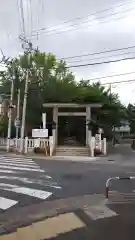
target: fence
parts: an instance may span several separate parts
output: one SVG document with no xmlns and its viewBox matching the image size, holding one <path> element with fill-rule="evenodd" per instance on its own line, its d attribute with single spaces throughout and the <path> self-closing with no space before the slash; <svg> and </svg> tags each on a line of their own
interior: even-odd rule
<svg viewBox="0 0 135 240">
<path fill-rule="evenodd" d="M 32 152 L 34 150 L 35 144 L 35 139 L 31 139 L 25 138 L 24 141 L 25 152 L 27 153 L 28 152 Z M 20 149 L 20 145 L 21 139 L 17 139 L 13 138 L 15 139 L 10 139 L 10 147 L 15 149 L 18 150 Z M 44 149 L 49 146 L 49 139 L 40 139 L 40 148 L 44 148 Z M 0 138 L 0 146 L 5 147 L 6 150 L 7 141 L 8 140 L 4 138 Z M 27 144 L 26 142 L 27 140 Z M 27 151 L 26 149 L 27 147 Z"/>
</svg>

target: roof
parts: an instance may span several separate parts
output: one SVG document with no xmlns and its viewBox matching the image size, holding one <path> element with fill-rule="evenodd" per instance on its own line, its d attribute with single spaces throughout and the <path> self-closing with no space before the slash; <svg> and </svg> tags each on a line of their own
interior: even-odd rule
<svg viewBox="0 0 135 240">
<path fill-rule="evenodd" d="M 93 104 L 94 103 L 90 104 L 84 104 L 70 103 L 45 103 L 44 102 L 43 107 L 49 108 L 50 107 L 57 107 L 62 108 L 60 107 L 64 108 L 68 107 L 66 108 L 74 108 L 89 107 L 98 108 L 102 107 L 102 104 L 101 103 L 97 103 Z"/>
</svg>

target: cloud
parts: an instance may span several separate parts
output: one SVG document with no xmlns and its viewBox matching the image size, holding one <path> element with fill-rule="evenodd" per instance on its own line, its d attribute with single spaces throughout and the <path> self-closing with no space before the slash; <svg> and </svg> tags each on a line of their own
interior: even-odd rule
<svg viewBox="0 0 135 240">
<path fill-rule="evenodd" d="M 48 36 L 40 34 L 34 38 L 32 38 L 32 41 L 35 46 L 38 45 L 40 50 L 54 53 L 58 57 L 63 57 L 95 52 L 124 47 L 134 45 L 135 41 L 135 33 L 134 29 L 135 15 L 135 1 L 120 0 L 122 1 L 114 0 L 99 0 L 95 1 L 91 0 L 70 0 L 66 1 L 60 0 L 51 0 L 47 1 L 41 0 L 39 5 L 39 0 L 32 0 L 30 5 L 30 0 L 23 0 L 24 6 L 25 26 L 27 34 L 31 35 L 31 30 L 35 30 L 41 28 L 59 24 L 59 27 L 52 27 L 48 30 L 54 30 L 59 29 L 60 34 Z M 17 55 L 18 52 L 21 52 L 21 43 L 18 38 L 19 35 L 22 31 L 20 20 L 21 20 L 18 9 L 17 0 L 0 0 L 1 5 L 0 12 L 0 34 L 1 32 L 0 46 L 3 50 L 4 54 L 8 56 L 12 56 Z M 131 71 L 134 69 L 135 61 L 124 61 L 113 64 L 106 64 L 80 68 L 71 69 L 76 75 L 77 79 L 83 78 L 85 79 Z M 134 93 L 135 85 L 130 83 L 117 86 L 113 91 L 117 91 L 121 97 L 122 101 L 126 103 L 130 101 L 134 102 Z M 66 24 L 62 25 L 61 22 L 76 18 L 79 17 L 83 17 L 84 18 L 77 21 L 72 21 Z M 118 77 L 102 80 L 103 83 L 109 81 L 117 81 Z M 107 8 L 111 8 L 111 10 L 103 12 L 99 14 L 92 14 Z M 102 60 L 107 60 L 109 55 L 99 55 L 102 56 Z M 86 63 L 91 58 L 87 58 L 85 62 L 83 57 L 82 62 Z M 130 92 L 129 97 L 127 94 L 127 88 Z M 80 26 L 72 26 L 76 23 Z M 122 14 L 117 14 L 120 10 Z M 124 5 L 119 8 L 118 5 Z M 126 77 L 119 78 L 122 80 Z M 94 15 L 87 16 L 91 14 Z M 77 27 L 78 29 L 74 30 Z M 130 9 L 130 11 L 126 10 Z"/>
</svg>

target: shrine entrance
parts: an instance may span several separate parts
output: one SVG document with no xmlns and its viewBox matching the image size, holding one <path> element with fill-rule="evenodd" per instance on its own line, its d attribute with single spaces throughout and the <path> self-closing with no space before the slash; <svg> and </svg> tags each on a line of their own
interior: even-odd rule
<svg viewBox="0 0 135 240">
<path fill-rule="evenodd" d="M 86 118 L 83 116 L 60 116 L 58 119 L 58 145 L 67 145 L 82 146 L 86 145 Z"/>
<path fill-rule="evenodd" d="M 73 141 L 76 144 L 88 145 L 89 139 L 89 129 L 88 124 L 91 120 L 91 108 L 99 108 L 103 105 L 99 104 L 86 104 L 66 103 L 45 103 L 43 104 L 44 108 L 53 108 L 53 118 L 54 126 L 52 131 L 53 139 L 55 143 L 55 147 L 59 144 L 65 144 L 65 138 L 68 138 Z M 69 139 L 68 139 L 68 143 L 69 141 Z M 79 109 L 80 111 L 77 110 Z"/>
</svg>

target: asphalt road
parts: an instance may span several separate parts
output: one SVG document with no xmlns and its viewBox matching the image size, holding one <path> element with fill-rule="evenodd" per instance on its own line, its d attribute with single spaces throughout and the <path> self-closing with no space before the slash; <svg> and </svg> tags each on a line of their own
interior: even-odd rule
<svg viewBox="0 0 135 240">
<path fill-rule="evenodd" d="M 47 161 L 31 159 L 28 159 L 20 157 L 13 158 L 2 155 L 0 155 L 0 206 L 1 212 L 9 210 L 11 208 L 13 209 L 17 207 L 25 206 L 37 203 L 44 201 L 50 201 L 63 198 L 75 197 L 80 196 L 92 194 L 105 194 L 105 185 L 106 181 L 109 177 L 116 176 L 126 176 L 135 175 L 135 168 L 131 167 L 127 167 L 118 166 L 112 163 L 104 164 L 100 163 L 88 162 L 77 162 Z M 113 190 L 118 190 L 128 192 L 135 190 L 135 181 L 130 181 L 124 180 L 120 182 L 114 181 L 110 188 Z"/>
<path fill-rule="evenodd" d="M 109 177 L 120 176 L 135 176 L 135 167 L 120 166 L 114 163 L 80 162 L 45 161 L 36 159 L 28 159 L 19 157 L 15 158 L 0 155 L 0 204 L 1 214 L 5 212 L 11 214 L 23 206 L 27 207 L 35 204 L 39 204 L 43 202 L 51 202 L 52 204 L 57 200 L 83 196 L 97 193 L 98 194 L 105 194 L 105 185 L 106 181 Z M 110 233 L 110 239 L 118 238 L 127 239 L 132 239 L 131 235 L 133 236 L 135 227 L 134 220 L 135 220 L 134 213 L 135 207 L 128 204 L 124 209 L 120 206 L 109 205 L 109 208 L 117 213 L 117 215 L 110 218 L 100 219 L 94 221 L 87 216 L 86 213 L 78 212 L 80 216 L 86 223 L 88 229 L 80 229 L 76 232 L 72 232 L 59 238 L 62 239 L 73 239 L 81 239 L 82 235 L 84 240 L 91 236 L 91 239 L 99 239 L 102 235 L 102 239 L 108 239 Z M 129 193 L 135 190 L 135 181 L 121 180 L 123 181 L 114 181 L 111 185 L 111 190 L 116 190 Z M 118 234 L 113 230 L 116 229 Z M 127 231 L 125 232 L 126 227 Z"/>
<path fill-rule="evenodd" d="M 80 196 L 88 194 L 92 194 L 96 193 L 100 194 L 105 193 L 105 186 L 106 180 L 110 177 L 119 176 L 123 177 L 128 176 L 135 176 L 135 167 L 119 166 L 113 163 L 108 163 L 104 164 L 100 163 L 88 162 L 82 163 L 84 162 L 76 162 L 48 161 L 44 162 L 40 160 L 35 161 L 40 164 L 41 168 L 45 170 L 47 174 L 52 176 L 54 181 L 56 181 L 59 186 L 61 186 L 61 190 L 59 191 L 55 194 L 55 198 L 65 198 L 69 197 Z M 117 190 L 122 191 L 129 192 L 135 189 L 135 181 L 130 181 L 124 180 L 120 182 L 113 181 L 111 185 L 111 190 Z M 54 197 L 53 194 L 52 197 Z"/>
</svg>

